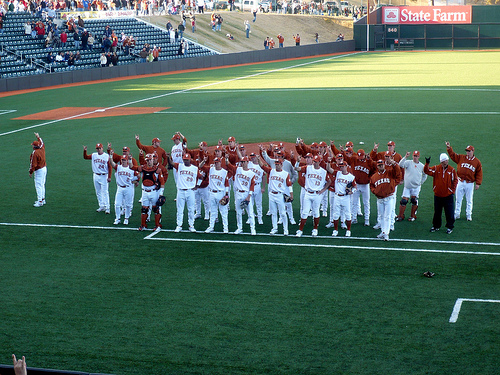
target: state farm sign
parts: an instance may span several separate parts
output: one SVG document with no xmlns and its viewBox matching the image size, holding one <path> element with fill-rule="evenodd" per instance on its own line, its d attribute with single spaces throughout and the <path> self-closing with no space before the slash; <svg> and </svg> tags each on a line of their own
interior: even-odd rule
<svg viewBox="0 0 500 375">
<path fill-rule="evenodd" d="M 456 24 L 471 23 L 472 15 L 472 6 L 417 6 L 413 7 L 405 6 L 399 7 L 382 7 L 382 24 Z"/>
</svg>

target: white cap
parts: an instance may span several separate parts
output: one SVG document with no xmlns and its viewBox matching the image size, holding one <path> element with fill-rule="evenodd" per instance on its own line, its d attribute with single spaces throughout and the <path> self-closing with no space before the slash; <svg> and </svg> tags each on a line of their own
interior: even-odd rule
<svg viewBox="0 0 500 375">
<path fill-rule="evenodd" d="M 440 162 L 447 161 L 449 160 L 449 158 L 447 154 L 446 153 L 442 153 L 441 155 L 440 153 Z"/>
</svg>

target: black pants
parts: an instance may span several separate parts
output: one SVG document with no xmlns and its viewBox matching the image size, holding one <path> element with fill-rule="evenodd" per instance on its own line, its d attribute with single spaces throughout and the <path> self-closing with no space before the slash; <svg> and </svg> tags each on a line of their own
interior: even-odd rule
<svg viewBox="0 0 500 375">
<path fill-rule="evenodd" d="M 446 227 L 453 230 L 455 221 L 454 214 L 454 193 L 446 197 L 440 197 L 434 196 L 434 208 L 433 227 L 437 229 L 441 227 L 442 223 L 442 212 L 444 208 L 446 220 Z"/>
</svg>

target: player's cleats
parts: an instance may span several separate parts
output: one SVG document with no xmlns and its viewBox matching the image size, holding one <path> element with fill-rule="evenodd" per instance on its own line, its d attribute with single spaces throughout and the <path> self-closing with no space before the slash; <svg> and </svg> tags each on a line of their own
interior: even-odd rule
<svg viewBox="0 0 500 375">
<path fill-rule="evenodd" d="M 252 228 L 251 231 L 251 235 L 255 235 L 254 236 L 256 235 L 256 231 L 255 228 Z"/>
<path fill-rule="evenodd" d="M 143 231 L 147 228 L 142 226 L 141 226 L 137 229 L 140 231 Z"/>
<path fill-rule="evenodd" d="M 303 233 L 303 231 L 301 230 L 297 230 L 296 233 L 296 237 L 301 237 Z"/>
<path fill-rule="evenodd" d="M 290 217 L 290 221 L 289 219 L 291 225 L 296 225 L 296 222 L 293 217 L 291 219 Z"/>
<path fill-rule="evenodd" d="M 104 207 L 100 207 L 95 211 L 97 212 L 101 212 L 105 211 L 105 208 Z"/>
<path fill-rule="evenodd" d="M 228 228 L 224 228 L 223 231 L 223 233 L 227 234 L 228 232 L 229 234 Z"/>
<path fill-rule="evenodd" d="M 467 216 L 467 221 L 472 221 L 472 217 L 471 216 Z M 44 202 L 44 204 L 45 204 L 45 203 Z"/>
<path fill-rule="evenodd" d="M 365 221 L 364 226 L 370 226 L 370 225 L 369 221 Z"/>
<path fill-rule="evenodd" d="M 388 234 L 384 234 L 383 236 L 383 240 L 385 241 L 389 241 L 389 238 Z"/>
<path fill-rule="evenodd" d="M 376 236 L 378 237 L 376 238 L 382 239 L 384 237 L 384 233 L 382 232 Z"/>
<path fill-rule="evenodd" d="M 113 223 L 115 225 L 121 224 L 120 223 L 120 219 L 115 219 Z"/>
<path fill-rule="evenodd" d="M 381 227 L 379 223 L 377 223 L 374 227 L 373 225 L 373 229 L 381 229 Z"/>
<path fill-rule="evenodd" d="M 242 229 L 238 228 L 238 229 L 234 231 L 234 234 L 240 234 L 244 231 Z"/>
<path fill-rule="evenodd" d="M 278 231 L 278 230 L 273 228 L 270 232 L 271 235 L 273 235 L 277 233 Z"/>
<path fill-rule="evenodd" d="M 210 233 L 214 231 L 214 228 L 210 226 L 205 230 L 205 233 Z"/>
<path fill-rule="evenodd" d="M 42 205 L 45 205 L 46 204 L 46 200 L 44 199 L 42 199 Z"/>
<path fill-rule="evenodd" d="M 286 236 L 290 235 L 289 234 L 288 230 L 284 230 L 284 231 L 283 235 Z"/>
<path fill-rule="evenodd" d="M 156 228 L 155 226 L 154 232 L 159 232 L 161 230 L 161 226 L 157 226 Z"/>
<path fill-rule="evenodd" d="M 351 237 L 351 231 L 349 230 L 347 230 L 345 236 L 347 237 Z"/>
<path fill-rule="evenodd" d="M 352 220 L 351 224 L 357 224 L 357 219 L 356 218 Z"/>
<path fill-rule="evenodd" d="M 447 234 L 451 234 L 453 231 L 453 229 L 448 228 L 446 232 Z"/>
<path fill-rule="evenodd" d="M 189 231 L 194 233 L 195 231 L 196 233 L 196 228 L 195 230 L 194 226 L 190 226 L 189 229 Z"/>
<path fill-rule="evenodd" d="M 430 230 L 430 232 L 435 232 L 439 230 L 439 228 L 431 227 Z"/>
<path fill-rule="evenodd" d="M 123 222 L 124 225 L 128 225 L 129 223 L 129 221 L 126 217 Z"/>
<path fill-rule="evenodd" d="M 323 210 L 325 211 L 322 211 L 322 215 L 323 217 L 327 217 L 328 215 L 327 211 Z"/>
<path fill-rule="evenodd" d="M 332 236 L 336 237 L 338 234 L 338 230 L 334 230 L 332 233 Z"/>
<path fill-rule="evenodd" d="M 39 207 L 43 206 L 43 202 L 39 201 L 35 202 L 33 206 L 35 207 Z"/>
<path fill-rule="evenodd" d="M 329 228 L 335 227 L 334 226 L 334 222 L 330 222 L 324 227 Z"/>
<path fill-rule="evenodd" d="M 318 230 L 317 229 L 313 229 L 311 235 L 313 236 L 317 236 L 318 234 Z"/>
<path fill-rule="evenodd" d="M 258 219 L 258 223 L 259 225 L 263 225 L 264 224 L 263 221 L 262 217 L 259 217 Z"/>
<path fill-rule="evenodd" d="M 177 233 L 181 232 L 182 228 L 181 226 L 177 226 L 174 231 L 176 233 Z"/>
<path fill-rule="evenodd" d="M 110 214 L 110 210 L 108 208 L 105 212 L 106 214 Z"/>
</svg>

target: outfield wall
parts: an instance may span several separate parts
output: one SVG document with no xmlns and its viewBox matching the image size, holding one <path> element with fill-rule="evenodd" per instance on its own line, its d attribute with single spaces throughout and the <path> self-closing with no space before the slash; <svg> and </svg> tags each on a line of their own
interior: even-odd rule
<svg viewBox="0 0 500 375">
<path fill-rule="evenodd" d="M 342 42 L 322 43 L 265 50 L 207 56 L 191 58 L 186 58 L 148 63 L 142 63 L 123 65 L 113 67 L 97 68 L 56 73 L 51 73 L 4 79 L 0 80 L 0 92 L 30 89 L 51 86 L 122 77 L 169 72 L 190 69 L 195 69 L 217 67 L 297 58 L 354 51 L 355 45 L 354 39 Z"/>
</svg>

